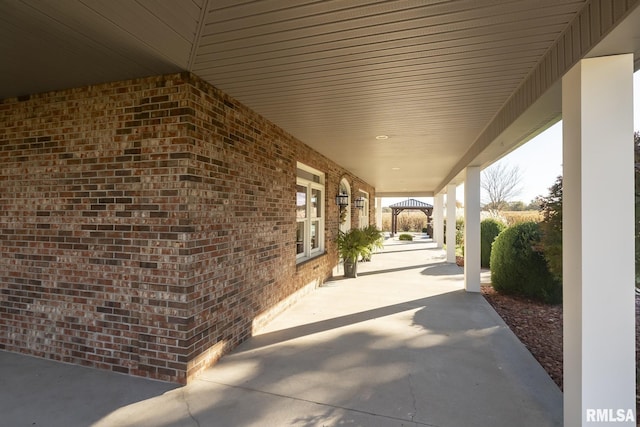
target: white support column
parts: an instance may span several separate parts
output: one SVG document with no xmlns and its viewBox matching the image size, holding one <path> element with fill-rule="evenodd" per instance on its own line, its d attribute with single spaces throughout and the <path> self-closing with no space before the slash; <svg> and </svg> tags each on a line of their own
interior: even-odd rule
<svg viewBox="0 0 640 427">
<path fill-rule="evenodd" d="M 480 200 L 480 167 L 474 166 L 465 168 L 465 199 L 464 208 L 465 216 L 464 239 L 464 278 L 465 288 L 467 292 L 480 292 L 480 209 L 481 205 Z"/>
<path fill-rule="evenodd" d="M 380 230 L 382 230 L 382 201 L 380 197 L 376 197 L 375 200 L 375 209 L 376 227 Z"/>
<path fill-rule="evenodd" d="M 442 248 L 444 239 L 443 238 L 444 231 L 443 212 L 443 207 L 444 195 L 441 193 L 435 195 L 434 201 L 433 234 L 434 234 L 433 238 L 436 243 L 436 248 Z"/>
<path fill-rule="evenodd" d="M 447 203 L 446 207 L 447 213 L 447 220 L 446 237 L 447 247 L 446 251 L 447 255 L 446 259 L 448 263 L 456 263 L 455 248 L 455 241 L 456 230 L 455 226 L 456 222 L 456 184 L 449 184 L 447 187 Z"/>
<path fill-rule="evenodd" d="M 633 54 L 581 60 L 563 78 L 563 207 L 564 388 L 564 423 L 565 427 L 610 425 L 609 420 L 620 426 L 635 426 L 635 394 L 634 233 L 634 161 L 633 138 Z M 602 231 L 603 212 L 608 209 L 615 213 Z"/>
</svg>

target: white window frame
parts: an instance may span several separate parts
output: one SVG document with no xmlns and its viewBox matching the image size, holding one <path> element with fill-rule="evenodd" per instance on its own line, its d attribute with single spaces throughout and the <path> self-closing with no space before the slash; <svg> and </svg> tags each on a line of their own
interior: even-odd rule
<svg viewBox="0 0 640 427">
<path fill-rule="evenodd" d="M 341 216 L 342 214 L 342 209 L 344 209 L 344 222 L 341 222 L 339 226 L 339 231 L 347 233 L 351 228 L 351 206 L 347 206 L 341 209 Z M 352 203 L 352 199 L 351 195 L 352 193 L 351 186 L 349 182 L 346 178 L 342 178 L 339 185 L 339 192 L 347 194 L 349 202 Z"/>
<path fill-rule="evenodd" d="M 324 173 L 298 162 L 296 167 L 299 169 L 319 177 L 319 182 L 315 182 L 306 178 L 298 176 L 296 180 L 296 195 L 297 193 L 297 186 L 301 186 L 306 188 L 306 213 L 305 218 L 296 218 L 296 232 L 299 223 L 303 223 L 303 251 L 296 254 L 296 262 L 299 263 L 323 254 L 325 249 L 324 227 L 326 207 L 325 204 L 325 175 Z M 312 211 L 311 204 L 313 189 L 320 192 L 319 200 L 320 216 L 312 217 Z M 311 228 L 313 222 L 318 222 L 318 227 L 317 234 L 318 244 L 316 248 L 311 248 Z M 296 252 L 298 243 L 296 240 Z"/>
<path fill-rule="evenodd" d="M 364 228 L 368 226 L 370 218 L 369 217 L 369 207 L 370 209 L 369 200 L 369 193 L 363 190 L 359 190 L 359 197 L 363 197 L 364 201 L 364 207 L 360 210 L 359 215 L 359 222 L 360 228 Z"/>
</svg>

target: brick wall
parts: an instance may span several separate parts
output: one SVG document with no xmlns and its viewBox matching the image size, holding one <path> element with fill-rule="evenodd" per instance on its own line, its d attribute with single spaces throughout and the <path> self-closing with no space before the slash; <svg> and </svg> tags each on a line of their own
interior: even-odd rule
<svg viewBox="0 0 640 427">
<path fill-rule="evenodd" d="M 196 77 L 187 73 L 99 85 L 0 101 L 0 348 L 120 372 L 182 383 L 219 358 L 310 289 L 326 280 L 337 261 L 333 240 L 338 228 L 338 210 L 333 201 L 340 177 L 347 176 L 354 190 L 362 189 L 375 196 L 371 187 L 242 105 Z M 325 255 L 298 266 L 295 261 L 295 198 L 296 160 L 326 173 Z"/>
</svg>

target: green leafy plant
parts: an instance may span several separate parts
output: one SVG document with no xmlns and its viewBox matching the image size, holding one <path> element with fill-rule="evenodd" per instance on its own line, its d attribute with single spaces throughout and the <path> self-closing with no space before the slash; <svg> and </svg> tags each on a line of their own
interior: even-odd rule
<svg viewBox="0 0 640 427">
<path fill-rule="evenodd" d="M 360 256 L 364 260 L 369 260 L 372 254 L 375 250 L 383 247 L 383 233 L 376 227 L 371 225 L 361 229 L 355 228 L 345 232 L 340 231 L 336 239 L 336 242 L 340 258 L 344 261 L 345 271 L 345 276 L 350 277 L 357 277 L 357 263 Z"/>
<path fill-rule="evenodd" d="M 348 212 L 347 208 L 340 208 L 340 214 L 339 218 L 340 224 L 344 224 L 346 220 Z"/>
<path fill-rule="evenodd" d="M 336 244 L 340 258 L 344 261 L 345 271 L 345 276 L 350 277 L 357 277 L 357 262 L 359 257 L 363 254 L 368 254 L 370 242 L 363 230 L 355 228 L 345 232 L 340 231 L 336 239 Z"/>
<path fill-rule="evenodd" d="M 382 231 L 378 229 L 375 225 L 368 225 L 362 229 L 368 242 L 368 249 L 367 253 L 361 253 L 363 260 L 369 261 L 371 259 L 371 255 L 377 250 L 383 248 L 384 237 Z"/>
<path fill-rule="evenodd" d="M 539 247 L 548 265 L 549 269 L 557 281 L 562 282 L 563 253 L 562 246 L 562 212 L 563 190 L 563 181 L 562 176 L 558 176 L 553 186 L 549 188 L 549 193 L 546 197 L 540 198 L 540 210 L 543 216 L 543 220 L 540 225 L 542 234 Z"/>
<path fill-rule="evenodd" d="M 556 280 L 550 272 L 543 255 L 534 248 L 540 243 L 541 234 L 539 224 L 535 222 L 526 222 L 509 227 L 499 234 L 493 244 L 490 260 L 491 268 L 491 279 L 493 287 L 500 293 L 518 295 L 535 299 L 548 303 L 559 303 L 562 299 L 562 290 L 561 283 Z"/>
<path fill-rule="evenodd" d="M 411 234 L 403 233 L 398 236 L 398 239 L 402 241 L 413 241 L 413 237 Z"/>
<path fill-rule="evenodd" d="M 361 229 L 355 228 L 345 232 L 340 231 L 336 239 L 337 246 L 339 254 L 342 260 L 347 261 L 356 262 L 362 253 L 368 250 L 369 242 L 365 233 Z"/>
<path fill-rule="evenodd" d="M 464 256 L 464 218 L 458 217 L 455 225 L 456 229 L 455 234 L 455 251 L 457 256 L 462 257 Z M 444 239 L 445 247 L 448 243 L 446 238 L 447 234 L 447 229 L 446 218 L 444 221 Z"/>
<path fill-rule="evenodd" d="M 481 249 L 481 266 L 485 268 L 490 268 L 490 259 L 493 242 L 496 238 L 506 227 L 502 222 L 492 218 L 489 218 L 482 221 L 480 225 Z"/>
<path fill-rule="evenodd" d="M 464 245 L 464 218 L 460 217 L 456 219 L 456 246 L 459 247 L 463 247 Z M 461 250 L 464 251 L 464 249 Z"/>
</svg>

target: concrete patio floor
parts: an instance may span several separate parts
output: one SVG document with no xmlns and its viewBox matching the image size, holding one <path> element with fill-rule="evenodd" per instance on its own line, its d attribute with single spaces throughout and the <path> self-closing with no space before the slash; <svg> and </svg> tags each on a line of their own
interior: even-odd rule
<svg viewBox="0 0 640 427">
<path fill-rule="evenodd" d="M 444 262 L 444 253 L 429 240 L 419 240 L 412 243 L 388 240 L 383 253 L 375 254 L 372 262 L 359 264 L 359 279 L 337 279 L 316 290 L 272 322 L 263 332 L 246 342 L 186 387 L 78 367 L 0 351 L 0 425 L 16 426 L 430 426 L 447 427 L 484 426 L 562 426 L 562 393 L 480 294 L 469 294 L 464 291 L 462 268 Z"/>
</svg>

